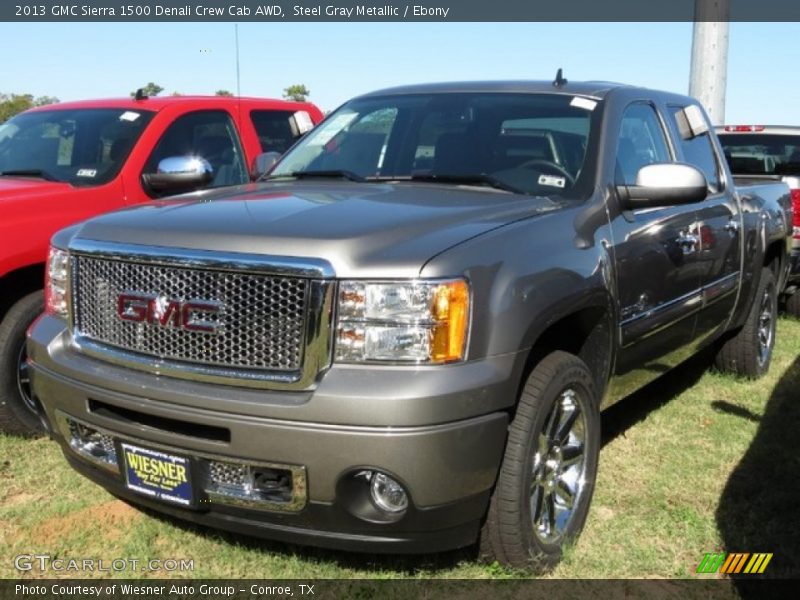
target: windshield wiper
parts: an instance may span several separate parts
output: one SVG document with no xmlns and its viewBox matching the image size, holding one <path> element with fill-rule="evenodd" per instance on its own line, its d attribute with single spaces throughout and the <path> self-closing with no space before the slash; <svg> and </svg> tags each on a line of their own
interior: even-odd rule
<svg viewBox="0 0 800 600">
<path fill-rule="evenodd" d="M 516 194 L 529 195 L 526 191 L 509 184 L 499 179 L 487 174 L 470 174 L 460 175 L 432 174 L 415 174 L 411 175 L 410 180 L 417 181 L 438 182 L 452 184 L 473 184 L 482 185 L 505 191 Z"/>
<path fill-rule="evenodd" d="M 57 182 L 61 181 L 47 171 L 40 169 L 20 169 L 16 170 L 12 170 L 0 171 L 0 176 L 10 176 L 33 177 L 40 178 L 49 181 Z"/>
<path fill-rule="evenodd" d="M 351 171 L 338 169 L 336 170 L 297 171 L 287 174 L 275 175 L 266 177 L 265 180 L 276 179 L 286 177 L 292 177 L 297 179 L 314 178 L 337 178 L 344 179 L 355 182 L 366 182 L 365 178 Z"/>
</svg>

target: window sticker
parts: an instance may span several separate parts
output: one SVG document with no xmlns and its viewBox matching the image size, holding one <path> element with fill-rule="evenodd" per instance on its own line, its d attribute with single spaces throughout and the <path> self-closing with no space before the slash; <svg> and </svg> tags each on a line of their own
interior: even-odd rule
<svg viewBox="0 0 800 600">
<path fill-rule="evenodd" d="M 87 169 L 79 169 L 76 174 L 77 177 L 81 177 L 92 178 L 96 177 L 97 171 L 96 169 Z"/>
<path fill-rule="evenodd" d="M 586 110 L 593 111 L 597 105 L 597 101 L 587 98 L 576 96 L 571 99 L 570 105 L 578 108 L 582 108 Z"/>
<path fill-rule="evenodd" d="M 298 111 L 294 113 L 294 118 L 297 125 L 300 133 L 303 134 L 312 129 L 314 124 L 308 112 L 304 111 Z"/>
<path fill-rule="evenodd" d="M 127 111 L 120 115 L 119 119 L 124 121 L 133 122 L 137 120 L 141 115 L 139 113 L 132 111 Z"/>
<path fill-rule="evenodd" d="M 313 139 L 308 145 L 323 146 L 342 130 L 346 128 L 349 124 L 357 118 L 358 113 L 349 113 L 341 114 L 325 122 L 316 132 Z"/>
<path fill-rule="evenodd" d="M 564 177 L 542 174 L 537 181 L 539 185 L 563 188 L 565 187 L 566 181 Z"/>
</svg>

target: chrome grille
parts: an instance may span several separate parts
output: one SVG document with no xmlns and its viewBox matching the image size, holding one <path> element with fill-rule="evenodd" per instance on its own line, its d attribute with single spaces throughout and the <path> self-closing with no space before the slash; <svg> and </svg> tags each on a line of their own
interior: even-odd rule
<svg viewBox="0 0 800 600">
<path fill-rule="evenodd" d="M 220 367 L 283 371 L 295 371 L 301 368 L 305 339 L 307 306 L 309 297 L 309 281 L 303 278 L 131 262 L 76 255 L 73 266 L 73 308 L 74 330 L 77 337 L 165 360 L 204 364 Z M 223 307 L 214 317 L 217 324 L 216 332 L 191 331 L 180 327 L 122 320 L 116 312 L 120 294 L 143 294 L 166 300 L 214 302 Z"/>
</svg>

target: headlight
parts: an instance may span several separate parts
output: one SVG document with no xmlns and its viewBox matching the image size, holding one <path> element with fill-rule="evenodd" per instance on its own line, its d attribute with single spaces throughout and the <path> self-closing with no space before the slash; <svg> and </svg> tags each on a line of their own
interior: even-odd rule
<svg viewBox="0 0 800 600">
<path fill-rule="evenodd" d="M 69 254 L 65 251 L 50 246 L 45 276 L 45 312 L 49 314 L 61 317 L 66 319 L 68 315 L 67 302 L 68 277 L 69 273 Z"/>
<path fill-rule="evenodd" d="M 442 363 L 464 359 L 469 326 L 470 296 L 468 284 L 464 279 L 447 281 L 370 282 L 354 281 L 342 281 L 339 285 L 336 360 L 344 362 L 382 361 L 420 363 Z"/>
</svg>

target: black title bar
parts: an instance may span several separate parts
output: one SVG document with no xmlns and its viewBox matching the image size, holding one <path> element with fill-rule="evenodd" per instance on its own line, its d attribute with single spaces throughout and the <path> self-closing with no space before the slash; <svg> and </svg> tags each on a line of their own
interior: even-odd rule
<svg viewBox="0 0 800 600">
<path fill-rule="evenodd" d="M 613 22 L 720 21 L 750 21 L 773 22 L 800 21 L 800 2 L 792 0 L 425 0 L 370 2 L 339 0 L 86 0 L 74 2 L 66 0 L 3 0 L 0 4 L 0 21 L 13 22 L 137 22 L 141 21 L 162 22 L 465 22 L 547 22 L 590 21 Z"/>
</svg>

